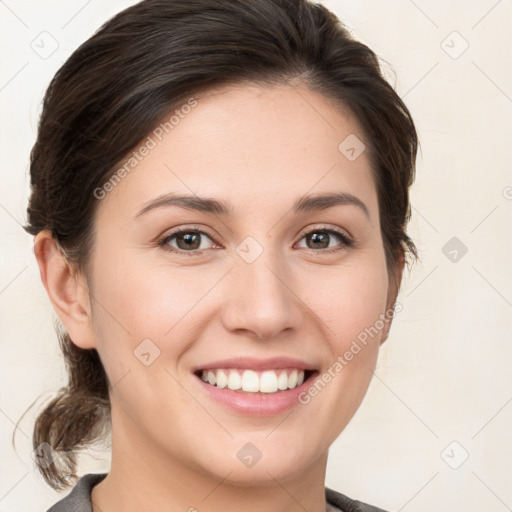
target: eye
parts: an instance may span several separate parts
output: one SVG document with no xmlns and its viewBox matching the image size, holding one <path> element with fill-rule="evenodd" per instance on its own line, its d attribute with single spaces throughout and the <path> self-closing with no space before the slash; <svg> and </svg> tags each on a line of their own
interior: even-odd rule
<svg viewBox="0 0 512 512">
<path fill-rule="evenodd" d="M 206 237 L 212 242 L 214 242 L 214 235 L 208 231 L 203 229 L 191 228 L 176 230 L 168 234 L 158 242 L 158 246 L 163 248 L 164 250 L 180 254 L 186 254 L 192 256 L 197 255 L 201 255 L 203 250 L 211 248 L 202 244 L 202 238 Z M 341 250 L 346 249 L 354 244 L 354 240 L 344 232 L 334 229 L 322 226 L 306 233 L 300 240 L 305 239 L 307 244 L 312 244 L 314 247 L 305 247 L 314 252 L 332 253 Z M 337 238 L 339 243 L 333 246 L 329 244 L 333 237 Z"/>
<path fill-rule="evenodd" d="M 177 252 L 181 254 L 196 255 L 201 254 L 203 249 L 207 249 L 210 247 L 205 247 L 201 242 L 203 237 L 206 237 L 213 241 L 212 239 L 212 235 L 206 231 L 198 229 L 191 228 L 185 229 L 177 230 L 167 235 L 157 243 L 158 245 L 164 249 L 173 252 Z M 175 240 L 177 247 L 171 245 Z"/>
<path fill-rule="evenodd" d="M 306 244 L 311 243 L 314 247 L 306 247 L 315 252 L 319 251 L 329 253 L 345 249 L 353 245 L 354 241 L 344 232 L 329 228 L 321 227 L 307 232 L 300 240 L 306 239 Z M 329 245 L 330 241 L 334 235 L 341 243 L 333 247 Z M 330 249 L 328 250 L 322 250 L 324 249 Z"/>
</svg>

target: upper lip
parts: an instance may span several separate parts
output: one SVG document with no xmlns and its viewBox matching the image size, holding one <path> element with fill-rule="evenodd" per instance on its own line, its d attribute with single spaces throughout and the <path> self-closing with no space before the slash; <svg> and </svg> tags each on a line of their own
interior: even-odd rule
<svg viewBox="0 0 512 512">
<path fill-rule="evenodd" d="M 286 357 L 276 357 L 265 359 L 259 359 L 247 357 L 237 357 L 228 359 L 220 360 L 194 367 L 192 371 L 195 372 L 199 370 L 226 369 L 247 369 L 256 370 L 275 369 L 294 368 L 312 371 L 316 369 L 311 365 L 298 359 Z"/>
</svg>

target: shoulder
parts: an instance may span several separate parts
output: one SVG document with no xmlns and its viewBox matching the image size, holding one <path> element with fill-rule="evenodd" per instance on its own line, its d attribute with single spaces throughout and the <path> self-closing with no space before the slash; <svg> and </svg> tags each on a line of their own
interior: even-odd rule
<svg viewBox="0 0 512 512">
<path fill-rule="evenodd" d="M 387 512 L 382 509 L 350 498 L 332 489 L 325 487 L 325 493 L 327 504 L 336 507 L 343 512 Z M 337 512 L 337 509 L 333 509 L 333 512 Z M 332 512 L 331 511 L 328 507 L 328 512 Z"/>
<path fill-rule="evenodd" d="M 106 477 L 107 473 L 90 473 L 80 477 L 70 492 L 63 498 L 52 506 L 47 512 L 92 512 L 91 497 L 92 488 L 98 483 Z"/>
</svg>

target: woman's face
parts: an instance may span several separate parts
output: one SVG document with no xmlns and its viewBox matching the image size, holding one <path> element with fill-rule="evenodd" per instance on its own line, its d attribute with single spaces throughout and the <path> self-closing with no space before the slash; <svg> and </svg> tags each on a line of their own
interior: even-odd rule
<svg viewBox="0 0 512 512">
<path fill-rule="evenodd" d="M 244 485 L 297 476 L 325 459 L 329 447 L 356 411 L 369 385 L 381 341 L 385 338 L 396 290 L 390 289 L 380 228 L 377 194 L 359 125 L 324 97 L 303 88 L 238 85 L 196 96 L 189 107 L 178 108 L 173 120 L 153 132 L 127 166 L 103 191 L 96 219 L 96 236 L 88 269 L 92 307 L 92 326 L 89 341 L 73 341 L 97 348 L 111 384 L 113 446 L 120 457 L 144 459 L 162 468 L 169 464 L 186 466 L 199 472 Z M 220 368 L 233 386 L 241 378 L 252 391 L 234 391 L 202 381 L 202 368 Z M 293 369 L 305 366 L 315 373 L 296 390 L 269 392 L 277 386 L 294 385 Z M 314 197 L 339 193 L 341 201 L 303 202 L 306 196 Z M 225 205 L 227 212 L 211 211 L 204 199 Z M 172 196 L 190 196 L 190 208 L 183 201 L 171 203 Z M 170 236 L 175 230 L 186 230 L 188 234 Z M 279 361 L 274 358 L 290 358 L 296 361 Z M 256 392 L 260 384 L 266 392 Z"/>
</svg>

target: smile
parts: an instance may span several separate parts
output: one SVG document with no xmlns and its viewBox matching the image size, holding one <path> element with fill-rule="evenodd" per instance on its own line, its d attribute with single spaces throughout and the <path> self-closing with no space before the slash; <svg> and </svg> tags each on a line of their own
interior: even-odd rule
<svg viewBox="0 0 512 512">
<path fill-rule="evenodd" d="M 239 391 L 257 393 L 275 393 L 290 389 L 294 389 L 299 386 L 310 377 L 313 372 L 296 368 L 284 368 L 259 371 L 247 369 L 218 369 L 198 370 L 195 374 L 205 382 L 213 386 L 220 388 L 225 388 L 235 391 Z"/>
</svg>

